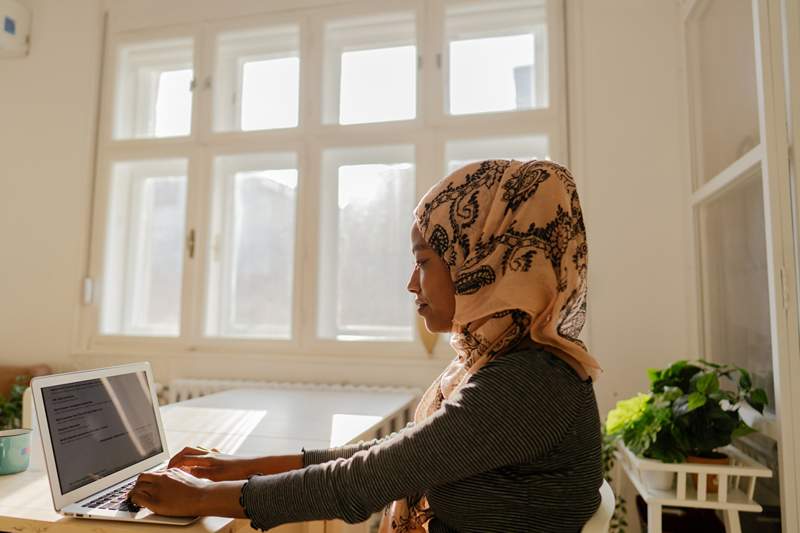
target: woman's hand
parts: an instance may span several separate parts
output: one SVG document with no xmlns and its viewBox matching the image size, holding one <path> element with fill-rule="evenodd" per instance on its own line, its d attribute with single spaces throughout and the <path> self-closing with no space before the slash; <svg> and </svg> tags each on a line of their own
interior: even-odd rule
<svg viewBox="0 0 800 533">
<path fill-rule="evenodd" d="M 246 458 L 209 451 L 201 448 L 186 447 L 169 461 L 168 468 L 178 468 L 196 477 L 217 481 L 243 480 L 254 474 L 275 474 L 303 467 L 302 455 L 280 456 L 272 456 L 257 458 Z"/>
<path fill-rule="evenodd" d="M 200 448 L 186 447 L 169 460 L 168 468 L 178 468 L 198 478 L 204 478 L 214 481 L 237 480 L 245 479 L 256 472 L 251 470 L 251 464 L 252 460 L 207 450 Z"/>
<path fill-rule="evenodd" d="M 239 497 L 243 481 L 215 482 L 205 479 L 200 479 L 180 469 L 172 468 L 163 472 L 147 473 L 141 474 L 129 495 L 130 500 L 141 507 L 145 507 L 158 514 L 165 516 L 222 516 L 244 518 L 244 512 L 239 503 Z"/>
</svg>

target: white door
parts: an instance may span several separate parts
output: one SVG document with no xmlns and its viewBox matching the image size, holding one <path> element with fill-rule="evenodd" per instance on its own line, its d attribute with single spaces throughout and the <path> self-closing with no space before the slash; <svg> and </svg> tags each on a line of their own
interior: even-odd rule
<svg viewBox="0 0 800 533">
<path fill-rule="evenodd" d="M 689 141 L 691 158 L 692 206 L 696 252 L 700 337 L 699 355 L 707 359 L 741 366 L 751 371 L 756 386 L 766 389 L 770 403 L 763 417 L 752 411 L 743 413 L 746 419 L 761 432 L 736 443 L 774 470 L 775 478 L 759 483 L 755 497 L 766 509 L 761 515 L 742 516 L 744 531 L 798 531 L 795 428 L 799 428 L 791 399 L 800 395 L 800 381 L 791 378 L 799 372 L 795 253 L 789 171 L 780 0 L 700 0 L 683 2 L 683 31 L 686 66 Z"/>
</svg>

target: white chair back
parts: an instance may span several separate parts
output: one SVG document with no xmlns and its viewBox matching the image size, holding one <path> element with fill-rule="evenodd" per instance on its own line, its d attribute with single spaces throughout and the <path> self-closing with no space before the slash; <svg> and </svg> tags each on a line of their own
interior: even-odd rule
<svg viewBox="0 0 800 533">
<path fill-rule="evenodd" d="M 604 479 L 599 491 L 601 495 L 601 501 L 599 506 L 594 514 L 582 529 L 582 533 L 607 533 L 609 528 L 610 521 L 613 515 L 615 506 L 615 496 L 611 487 L 607 481 Z"/>
</svg>

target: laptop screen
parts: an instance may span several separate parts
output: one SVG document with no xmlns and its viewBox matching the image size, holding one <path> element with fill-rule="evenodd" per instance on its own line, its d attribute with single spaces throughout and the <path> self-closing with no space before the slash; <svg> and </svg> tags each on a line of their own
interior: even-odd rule
<svg viewBox="0 0 800 533">
<path fill-rule="evenodd" d="M 149 387 L 145 371 L 87 380 L 42 388 L 42 395 L 61 492 L 65 494 L 162 452 L 163 450 Z"/>
</svg>

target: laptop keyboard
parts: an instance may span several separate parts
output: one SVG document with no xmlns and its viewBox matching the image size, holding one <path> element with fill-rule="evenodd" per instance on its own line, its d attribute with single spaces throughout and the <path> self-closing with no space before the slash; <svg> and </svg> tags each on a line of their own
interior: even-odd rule
<svg viewBox="0 0 800 533">
<path fill-rule="evenodd" d="M 138 512 L 141 508 L 128 499 L 128 494 L 136 482 L 136 478 L 112 491 L 101 496 L 84 505 L 86 507 L 101 509 L 134 512 Z"/>
</svg>

